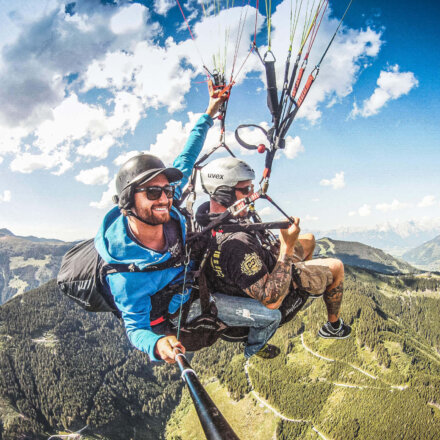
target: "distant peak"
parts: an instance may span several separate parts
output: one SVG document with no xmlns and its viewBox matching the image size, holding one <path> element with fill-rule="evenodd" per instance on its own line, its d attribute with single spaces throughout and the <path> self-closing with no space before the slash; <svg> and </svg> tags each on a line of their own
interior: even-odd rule
<svg viewBox="0 0 440 440">
<path fill-rule="evenodd" d="M 9 230 L 5 228 L 0 228 L 0 237 L 3 236 L 14 236 L 14 234 Z"/>
</svg>

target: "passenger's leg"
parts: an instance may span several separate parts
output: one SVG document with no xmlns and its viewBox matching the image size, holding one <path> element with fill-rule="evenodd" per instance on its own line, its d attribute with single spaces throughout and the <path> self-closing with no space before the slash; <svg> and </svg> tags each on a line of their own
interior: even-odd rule
<svg viewBox="0 0 440 440">
<path fill-rule="evenodd" d="M 306 233 L 308 234 L 301 234 L 298 239 L 298 240 L 302 246 L 304 254 L 303 259 L 303 261 L 307 261 L 311 260 L 313 256 L 316 243 L 314 235 L 310 233 Z"/>
<path fill-rule="evenodd" d="M 344 324 L 340 317 L 340 310 L 342 302 L 343 294 L 344 266 L 340 260 L 332 258 L 326 259 L 317 259 L 294 265 L 299 268 L 301 273 L 300 277 L 304 288 L 311 293 L 315 295 L 317 289 L 322 288 L 321 292 L 324 290 L 323 298 L 327 309 L 328 317 L 328 323 L 323 326 L 319 333 L 321 337 L 343 338 L 347 337 L 351 331 L 350 327 Z M 327 281 L 325 281 L 326 268 L 331 273 L 331 277 L 327 277 Z M 319 288 L 320 283 L 324 284 Z"/>
<path fill-rule="evenodd" d="M 247 342 L 244 353 L 245 357 L 248 358 L 256 353 L 262 348 L 273 335 L 278 327 L 281 319 L 281 314 L 279 310 L 273 310 L 269 309 L 256 300 L 251 298 L 229 296 L 221 293 L 214 293 L 212 296 L 215 302 L 218 312 L 218 318 L 223 321 L 226 325 L 233 327 L 249 327 L 249 333 Z M 198 299 L 191 306 L 187 320 L 189 323 L 201 314 L 200 303 Z"/>
</svg>

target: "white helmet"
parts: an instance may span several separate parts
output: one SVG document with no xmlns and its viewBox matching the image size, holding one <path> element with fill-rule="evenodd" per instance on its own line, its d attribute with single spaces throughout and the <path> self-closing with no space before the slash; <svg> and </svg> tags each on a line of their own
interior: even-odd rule
<svg viewBox="0 0 440 440">
<path fill-rule="evenodd" d="M 240 182 L 255 179 L 255 172 L 247 163 L 234 157 L 228 157 L 226 158 L 220 158 L 212 161 L 202 168 L 201 173 L 201 183 L 204 191 L 213 199 L 224 206 L 229 206 L 236 201 L 234 187 Z"/>
</svg>

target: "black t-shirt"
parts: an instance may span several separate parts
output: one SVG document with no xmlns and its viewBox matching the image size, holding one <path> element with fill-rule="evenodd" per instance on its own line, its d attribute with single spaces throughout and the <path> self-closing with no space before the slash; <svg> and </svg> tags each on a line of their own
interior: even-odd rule
<svg viewBox="0 0 440 440">
<path fill-rule="evenodd" d="M 276 259 L 269 250 L 265 249 L 257 237 L 247 232 L 238 232 L 227 234 L 217 234 L 216 238 L 217 242 L 217 249 L 214 250 L 206 267 L 206 272 L 209 286 L 212 290 L 236 296 L 249 296 L 243 291 L 272 271 L 276 263 Z"/>
</svg>

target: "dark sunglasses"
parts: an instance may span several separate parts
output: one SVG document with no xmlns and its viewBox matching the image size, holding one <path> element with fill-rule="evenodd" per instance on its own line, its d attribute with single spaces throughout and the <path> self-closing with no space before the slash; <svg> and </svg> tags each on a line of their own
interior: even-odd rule
<svg viewBox="0 0 440 440">
<path fill-rule="evenodd" d="M 160 199 L 163 191 L 168 199 L 172 199 L 174 197 L 175 187 L 170 185 L 166 185 L 162 187 L 160 186 L 149 186 L 140 188 L 136 188 L 135 191 L 137 193 L 141 192 L 145 192 L 148 200 L 154 201 Z"/>
<path fill-rule="evenodd" d="M 239 188 L 238 187 L 234 187 L 234 189 L 244 195 L 248 195 L 250 193 L 254 191 L 254 185 L 252 184 L 247 186 Z"/>
</svg>

